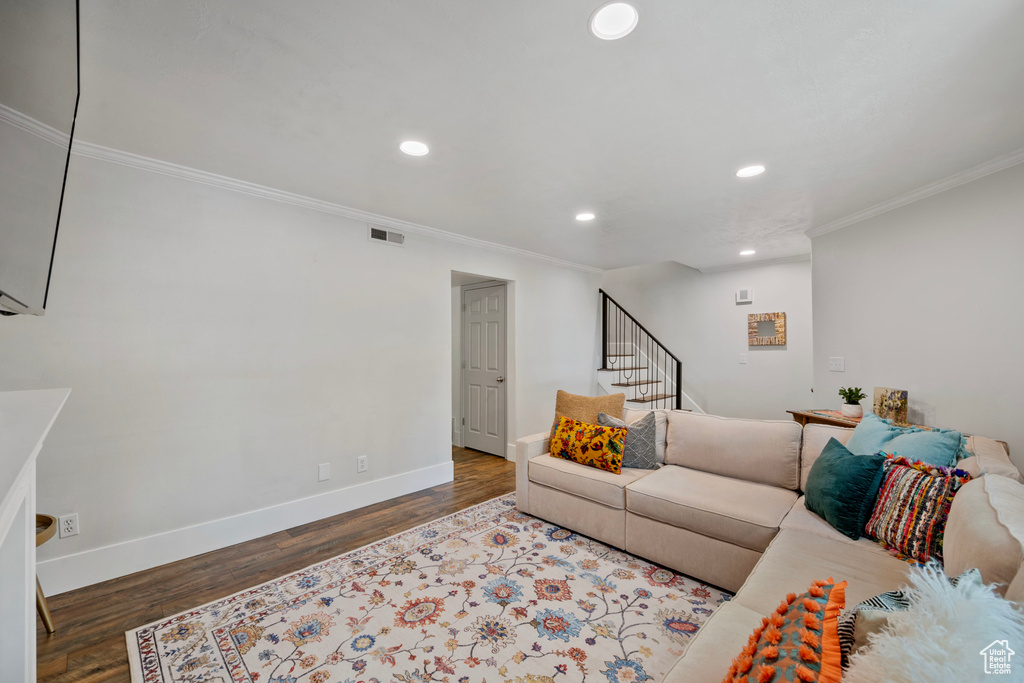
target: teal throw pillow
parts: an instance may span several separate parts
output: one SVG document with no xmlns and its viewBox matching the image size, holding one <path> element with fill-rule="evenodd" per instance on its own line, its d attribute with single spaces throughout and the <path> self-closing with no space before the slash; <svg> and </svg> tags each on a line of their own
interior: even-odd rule
<svg viewBox="0 0 1024 683">
<path fill-rule="evenodd" d="M 942 467 L 951 467 L 956 463 L 965 438 L 959 431 L 937 429 L 931 430 L 914 427 L 901 427 L 893 425 L 890 420 L 884 420 L 869 412 L 854 431 L 845 447 L 852 453 L 864 455 L 875 454 L 882 452 L 906 458 L 911 461 L 919 461 Z"/>
<path fill-rule="evenodd" d="M 833 437 L 826 445 L 809 472 L 805 490 L 805 507 L 819 515 L 840 532 L 854 540 L 860 538 L 867 522 L 871 515 L 883 477 L 884 455 L 855 455 Z"/>
<path fill-rule="evenodd" d="M 883 450 L 884 446 L 896 435 L 890 422 L 882 419 L 872 413 L 867 413 L 856 427 L 845 447 L 852 453 L 863 454 L 876 454 Z"/>
</svg>

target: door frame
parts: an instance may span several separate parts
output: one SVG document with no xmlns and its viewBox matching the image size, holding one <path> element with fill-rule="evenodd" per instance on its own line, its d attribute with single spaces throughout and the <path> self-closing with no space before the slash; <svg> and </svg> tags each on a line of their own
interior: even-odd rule
<svg viewBox="0 0 1024 683">
<path fill-rule="evenodd" d="M 457 307 L 459 319 L 460 355 L 458 371 L 459 381 L 459 420 L 465 420 L 467 404 L 464 388 L 465 378 L 465 365 L 468 347 L 463 306 L 466 291 L 497 286 L 502 286 L 505 290 L 504 326 L 505 330 L 505 357 L 504 361 L 506 381 L 504 383 L 505 394 L 504 413 L 501 417 L 504 425 L 505 450 L 504 457 L 511 460 L 515 459 L 514 450 L 509 447 L 513 424 L 510 416 L 515 387 L 513 365 L 510 361 L 512 345 L 512 317 L 509 313 L 512 309 L 514 300 L 512 283 L 506 280 L 492 279 L 459 286 L 459 303 Z M 458 435 L 458 446 L 463 447 L 465 442 L 463 427 L 459 424 Z"/>
</svg>

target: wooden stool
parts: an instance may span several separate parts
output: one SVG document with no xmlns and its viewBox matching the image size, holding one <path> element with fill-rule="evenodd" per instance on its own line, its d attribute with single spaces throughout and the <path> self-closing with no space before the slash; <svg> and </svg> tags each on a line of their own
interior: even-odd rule
<svg viewBox="0 0 1024 683">
<path fill-rule="evenodd" d="M 54 536 L 57 529 L 57 519 L 51 515 L 36 514 L 36 547 L 40 546 Z M 51 634 L 55 632 L 55 629 L 51 615 L 47 605 L 45 596 L 37 577 L 37 589 L 36 596 L 37 610 L 42 620 L 47 633 Z"/>
</svg>

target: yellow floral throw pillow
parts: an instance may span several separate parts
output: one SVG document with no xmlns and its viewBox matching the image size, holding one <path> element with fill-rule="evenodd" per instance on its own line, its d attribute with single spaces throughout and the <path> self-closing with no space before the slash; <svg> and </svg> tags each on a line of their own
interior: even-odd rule
<svg viewBox="0 0 1024 683">
<path fill-rule="evenodd" d="M 574 420 L 564 417 L 560 417 L 550 444 L 551 455 L 617 474 L 621 473 L 623 446 L 628 428 L 606 427 Z"/>
</svg>

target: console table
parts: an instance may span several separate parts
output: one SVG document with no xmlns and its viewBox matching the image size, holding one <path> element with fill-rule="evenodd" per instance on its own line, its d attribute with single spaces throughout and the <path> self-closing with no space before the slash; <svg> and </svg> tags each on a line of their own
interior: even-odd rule
<svg viewBox="0 0 1024 683">
<path fill-rule="evenodd" d="M 823 411 L 805 410 L 790 410 L 785 411 L 793 415 L 794 421 L 798 422 L 803 426 L 816 423 L 834 426 L 847 427 L 855 427 L 860 423 L 860 418 L 854 419 L 844 417 L 840 415 L 824 415 L 820 413 Z"/>
<path fill-rule="evenodd" d="M 0 392 L 0 515 L 0 649 L 0 671 L 3 681 L 32 683 L 36 680 L 36 592 L 35 472 L 36 458 L 55 419 L 70 393 L 70 388 L 33 391 Z"/>
</svg>

